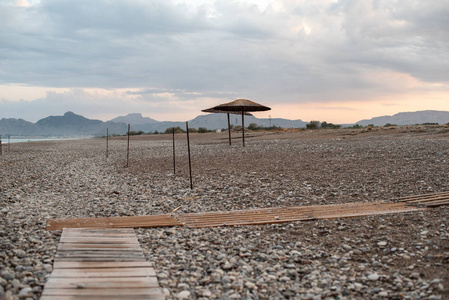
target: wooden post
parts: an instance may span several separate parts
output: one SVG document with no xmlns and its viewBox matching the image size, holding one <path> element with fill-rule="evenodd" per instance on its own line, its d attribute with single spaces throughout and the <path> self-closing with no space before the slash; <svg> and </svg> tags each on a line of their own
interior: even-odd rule
<svg viewBox="0 0 449 300">
<path fill-rule="evenodd" d="M 10 153 L 10 135 L 8 135 L 8 153 Z"/>
<path fill-rule="evenodd" d="M 109 137 L 108 132 L 108 128 L 107 128 L 106 143 L 106 158 L 108 158 L 108 135 Z"/>
<path fill-rule="evenodd" d="M 242 106 L 242 133 L 243 147 L 245 147 L 245 136 L 244 132 L 245 128 L 244 123 L 244 109 Z"/>
<path fill-rule="evenodd" d="M 128 131 L 127 136 L 128 134 L 127 150 L 127 162 L 126 167 L 129 167 L 129 153 L 130 137 L 130 124 L 128 124 Z"/>
<path fill-rule="evenodd" d="M 188 149 L 188 157 L 189 165 L 190 183 L 190 188 L 193 189 L 192 175 L 191 166 L 190 146 L 189 133 L 188 122 L 186 122 L 187 141 Z"/>
<path fill-rule="evenodd" d="M 176 172 L 175 157 L 175 127 L 173 127 L 173 171 L 175 175 Z"/>
<path fill-rule="evenodd" d="M 230 146 L 232 143 L 231 138 L 231 134 L 230 119 L 230 115 L 231 114 L 227 113 L 228 127 L 229 143 Z"/>
<path fill-rule="evenodd" d="M 1 134 L 0 137 L 0 155 L 2 155 L 2 147 Z"/>
</svg>

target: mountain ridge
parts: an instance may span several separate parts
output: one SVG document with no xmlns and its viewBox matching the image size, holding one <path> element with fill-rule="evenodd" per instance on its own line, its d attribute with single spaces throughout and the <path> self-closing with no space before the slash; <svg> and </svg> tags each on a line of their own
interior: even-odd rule
<svg viewBox="0 0 449 300">
<path fill-rule="evenodd" d="M 104 136 L 107 128 L 110 134 L 125 134 L 127 131 L 127 124 L 131 124 L 132 131 L 156 132 L 154 131 L 163 132 L 168 128 L 180 126 L 178 127 L 185 129 L 187 123 L 178 121 L 158 121 L 148 117 L 143 117 L 141 113 L 134 113 L 123 116 L 120 116 L 105 122 L 100 120 L 90 119 L 69 111 L 61 116 L 51 116 L 41 119 L 35 123 L 29 122 L 23 119 L 5 118 L 0 119 L 0 135 L 25 136 L 65 136 L 69 135 L 88 136 Z M 402 112 L 392 115 L 381 116 L 362 120 L 353 124 L 344 124 L 344 126 L 351 126 L 355 124 L 366 126 L 370 124 L 377 126 L 385 125 L 387 123 L 399 125 L 409 125 L 427 123 L 435 123 L 444 124 L 449 123 L 449 111 L 425 110 L 424 111 L 408 112 Z M 245 125 L 247 126 L 252 123 L 265 127 L 275 126 L 285 128 L 305 128 L 306 122 L 300 119 L 294 120 L 279 118 L 257 118 L 253 116 L 245 116 Z M 227 128 L 227 114 L 212 114 L 200 115 L 189 121 L 189 128 L 197 128 L 203 127 L 211 130 Z M 237 126 L 241 126 L 241 115 L 230 114 L 230 120 L 232 125 Z M 118 122 L 121 120 L 126 122 Z"/>
</svg>

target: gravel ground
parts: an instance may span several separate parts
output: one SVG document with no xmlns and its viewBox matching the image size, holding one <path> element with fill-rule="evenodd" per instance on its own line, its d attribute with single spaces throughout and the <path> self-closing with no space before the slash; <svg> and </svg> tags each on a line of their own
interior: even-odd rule
<svg viewBox="0 0 449 300">
<path fill-rule="evenodd" d="M 4 148 L 0 161 L 1 176 L 0 189 L 0 299 L 38 299 L 51 269 L 61 231 L 45 232 L 45 221 L 50 218 L 125 216 L 179 212 L 195 212 L 385 200 L 408 195 L 448 191 L 449 131 L 441 127 L 412 127 L 373 131 L 355 130 L 300 131 L 249 135 L 246 148 L 241 148 L 241 140 L 236 139 L 232 147 L 227 145 L 226 134 L 191 134 L 191 142 L 194 190 L 189 189 L 187 151 L 185 135 L 176 135 L 176 175 L 173 175 L 171 135 L 132 137 L 129 165 L 126 169 L 126 138 L 111 138 L 109 159 L 105 158 L 105 139 L 11 144 L 10 150 Z M 154 263 L 161 285 L 170 299 L 449 299 L 449 207 L 440 207 L 422 212 L 256 226 L 221 227 L 192 230 L 184 227 L 136 229 L 146 258 Z"/>
</svg>

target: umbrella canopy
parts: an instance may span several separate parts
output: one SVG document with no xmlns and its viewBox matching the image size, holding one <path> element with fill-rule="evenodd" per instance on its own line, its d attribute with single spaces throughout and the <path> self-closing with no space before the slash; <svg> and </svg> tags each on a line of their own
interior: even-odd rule
<svg viewBox="0 0 449 300">
<path fill-rule="evenodd" d="M 218 110 L 213 108 L 209 108 L 209 109 L 200 110 L 203 112 L 210 113 L 221 113 L 236 114 L 241 115 L 241 110 L 237 111 L 230 111 Z M 252 116 L 252 114 L 248 112 L 245 111 L 244 114 L 248 116 Z"/>
<path fill-rule="evenodd" d="M 243 110 L 245 112 L 252 111 L 266 111 L 271 110 L 271 108 L 246 99 L 238 99 L 231 102 L 219 105 L 212 108 L 212 109 L 216 110 L 230 112 L 228 111 L 240 112 L 240 114 Z"/>
<path fill-rule="evenodd" d="M 252 111 L 267 111 L 272 109 L 268 107 L 246 99 L 238 99 L 231 102 L 219 105 L 212 108 L 213 110 L 231 112 L 240 112 L 242 116 L 242 135 L 243 147 L 245 147 L 245 137 L 244 130 L 245 132 L 244 120 L 244 116 L 245 112 Z"/>
</svg>

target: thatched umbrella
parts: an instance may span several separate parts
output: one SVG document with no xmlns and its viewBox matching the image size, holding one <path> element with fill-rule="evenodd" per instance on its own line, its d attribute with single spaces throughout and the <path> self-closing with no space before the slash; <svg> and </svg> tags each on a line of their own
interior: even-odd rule
<svg viewBox="0 0 449 300">
<path fill-rule="evenodd" d="M 242 114 L 239 112 L 227 111 L 217 110 L 213 108 L 208 108 L 210 109 L 206 109 L 202 110 L 202 112 L 213 113 L 227 113 L 228 127 L 229 141 L 229 145 L 233 144 L 232 143 L 231 140 L 231 135 L 230 118 L 230 114 Z M 252 116 L 252 114 L 247 112 L 243 113 L 248 116 Z"/>
<path fill-rule="evenodd" d="M 218 111 L 233 112 L 238 112 L 242 114 L 242 133 L 243 147 L 245 147 L 244 123 L 244 116 L 245 112 L 263 111 L 267 111 L 272 109 L 268 107 L 254 102 L 246 99 L 237 99 L 237 100 L 227 103 L 216 106 L 211 109 L 213 109 Z"/>
</svg>

